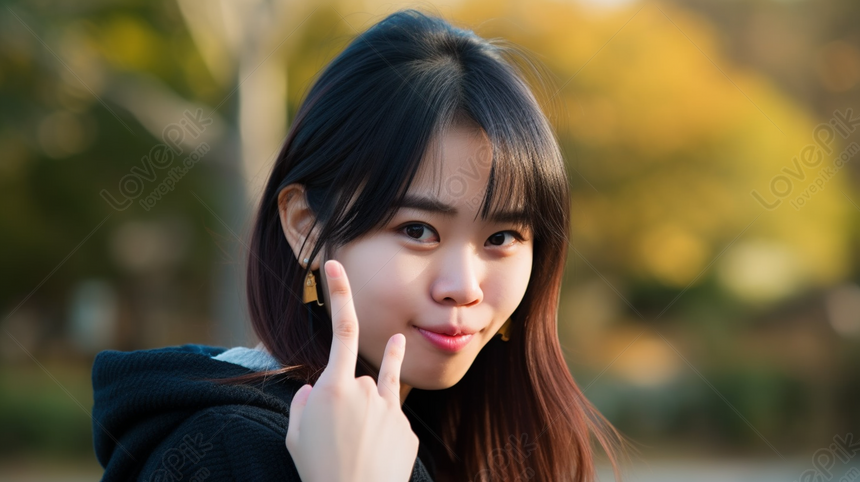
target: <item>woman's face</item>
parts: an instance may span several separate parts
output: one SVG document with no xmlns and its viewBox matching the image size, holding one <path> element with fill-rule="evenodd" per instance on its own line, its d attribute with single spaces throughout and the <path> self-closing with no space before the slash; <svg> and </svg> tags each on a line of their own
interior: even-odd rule
<svg viewBox="0 0 860 482">
<path fill-rule="evenodd" d="M 529 281 L 533 252 L 532 234 L 511 218 L 485 222 L 477 215 L 488 180 L 491 162 L 491 146 L 482 131 L 455 127 L 440 138 L 409 189 L 406 203 L 386 226 L 355 240 L 332 254 L 345 268 L 352 291 L 359 324 L 359 354 L 378 371 L 388 339 L 398 332 L 406 336 L 406 349 L 401 371 L 401 383 L 420 389 L 444 389 L 456 384 L 465 374 L 484 345 L 488 343 L 522 300 Z M 460 332 L 472 335 L 455 344 L 455 336 L 423 334 L 421 329 L 431 332 Z M 327 310 L 330 306 L 324 270 L 320 270 Z"/>
</svg>

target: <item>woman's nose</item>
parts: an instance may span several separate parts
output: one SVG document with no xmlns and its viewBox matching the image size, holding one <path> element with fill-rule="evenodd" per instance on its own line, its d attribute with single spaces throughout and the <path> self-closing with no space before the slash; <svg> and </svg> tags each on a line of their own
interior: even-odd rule
<svg viewBox="0 0 860 482">
<path fill-rule="evenodd" d="M 475 254 L 467 254 L 461 251 L 458 255 L 448 256 L 440 263 L 436 278 L 432 287 L 432 296 L 439 303 L 460 306 L 469 306 L 482 302 L 483 294 L 481 287 L 482 271 L 481 262 L 475 258 Z"/>
</svg>

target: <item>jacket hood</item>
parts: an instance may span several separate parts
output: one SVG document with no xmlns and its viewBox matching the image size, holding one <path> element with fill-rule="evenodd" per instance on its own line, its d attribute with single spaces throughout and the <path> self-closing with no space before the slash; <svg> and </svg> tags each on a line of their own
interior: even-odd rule
<svg viewBox="0 0 860 482">
<path fill-rule="evenodd" d="M 209 380 L 243 375 L 253 372 L 247 368 L 211 358 L 224 352 L 227 348 L 193 344 L 179 346 L 127 352 L 109 350 L 99 353 L 95 358 L 92 374 L 94 401 L 92 416 L 94 449 L 99 463 L 110 473 L 132 477 L 157 446 L 184 421 L 194 413 L 208 408 L 226 405 L 256 407 L 287 414 L 294 394 L 302 386 L 301 382 L 280 377 L 252 385 L 223 385 Z"/>
</svg>

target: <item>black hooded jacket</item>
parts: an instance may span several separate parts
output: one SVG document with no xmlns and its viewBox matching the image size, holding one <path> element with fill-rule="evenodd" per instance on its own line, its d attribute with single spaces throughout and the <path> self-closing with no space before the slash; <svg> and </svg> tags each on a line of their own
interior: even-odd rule
<svg viewBox="0 0 860 482">
<path fill-rule="evenodd" d="M 130 352 L 104 351 L 97 355 L 93 368 L 94 405 L 92 414 L 95 454 L 105 470 L 102 481 L 123 480 L 212 482 L 219 481 L 301 481 L 285 443 L 291 399 L 303 383 L 283 377 L 254 385 L 225 385 L 205 380 L 212 378 L 225 378 L 252 373 L 250 368 L 212 358 L 224 352 L 226 348 L 189 344 L 180 346 Z M 418 457 L 409 482 L 432 482 L 432 477 Z"/>
</svg>

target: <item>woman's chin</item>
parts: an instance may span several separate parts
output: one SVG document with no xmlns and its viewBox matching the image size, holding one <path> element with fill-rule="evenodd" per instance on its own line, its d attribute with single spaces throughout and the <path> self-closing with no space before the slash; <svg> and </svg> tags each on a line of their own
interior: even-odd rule
<svg viewBox="0 0 860 482">
<path fill-rule="evenodd" d="M 429 376 L 426 374 L 409 376 L 405 374 L 401 374 L 401 383 L 406 384 L 416 389 L 427 390 L 442 390 L 450 388 L 458 383 L 465 375 L 465 371 L 460 375 L 448 374 L 448 376 Z"/>
</svg>

